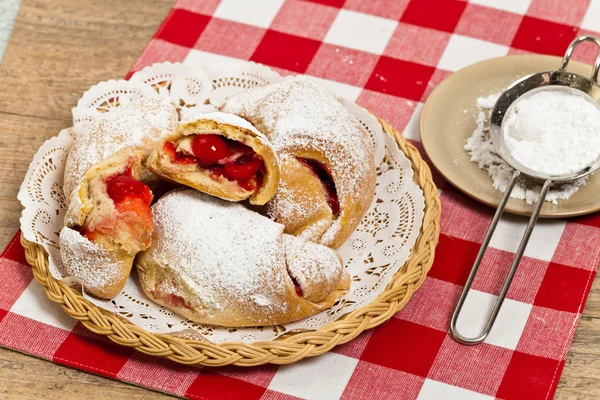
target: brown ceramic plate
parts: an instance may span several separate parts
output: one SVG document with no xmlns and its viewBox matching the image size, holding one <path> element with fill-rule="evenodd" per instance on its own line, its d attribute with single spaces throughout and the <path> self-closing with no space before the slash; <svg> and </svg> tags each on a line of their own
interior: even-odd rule
<svg viewBox="0 0 600 400">
<path fill-rule="evenodd" d="M 516 55 L 492 59 L 474 64 L 455 73 L 439 84 L 429 97 L 422 112 L 420 123 L 420 133 L 423 146 L 432 163 L 450 183 L 469 196 L 489 206 L 497 207 L 503 195 L 492 187 L 492 180 L 485 171 L 479 169 L 476 164 L 469 161 L 469 154 L 462 148 L 476 127 L 475 118 L 477 111 L 475 104 L 477 98 L 501 91 L 516 80 L 526 75 L 538 72 L 557 69 L 562 61 L 559 57 L 535 55 Z M 567 217 L 587 214 L 600 210 L 600 173 L 591 176 L 587 185 L 583 187 L 568 200 L 558 200 L 558 204 L 544 203 L 540 216 L 548 218 Z M 522 215 L 530 215 L 534 207 L 522 200 L 510 199 L 506 207 L 507 212 Z M 568 70 L 589 77 L 591 73 L 591 66 L 571 61 Z"/>
</svg>

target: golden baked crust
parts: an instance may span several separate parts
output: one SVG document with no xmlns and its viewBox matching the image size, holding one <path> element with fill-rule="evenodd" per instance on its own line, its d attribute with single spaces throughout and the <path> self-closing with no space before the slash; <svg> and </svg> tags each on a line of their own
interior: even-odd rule
<svg viewBox="0 0 600 400">
<path fill-rule="evenodd" d="M 263 205 L 275 194 L 280 180 L 280 172 L 277 158 L 268 140 L 250 124 L 238 117 L 221 113 L 206 113 L 200 119 L 180 125 L 175 132 L 167 136 L 155 147 L 147 161 L 146 166 L 152 172 L 168 180 L 182 184 L 208 194 L 230 201 L 241 201 L 249 198 L 250 204 Z M 247 145 L 262 158 L 265 167 L 262 184 L 253 190 L 246 190 L 240 187 L 235 181 L 231 181 L 223 177 L 211 177 L 207 171 L 198 164 L 183 164 L 173 163 L 171 157 L 164 149 L 164 143 L 169 142 L 179 143 L 183 138 L 199 134 L 216 134 Z"/>
<path fill-rule="evenodd" d="M 162 197 L 152 208 L 156 226 L 152 246 L 138 257 L 136 264 L 143 290 L 152 300 L 195 322 L 234 327 L 282 324 L 303 318 L 330 307 L 349 289 L 350 280 L 337 253 L 332 249 L 285 234 L 282 226 L 236 203 L 226 202 L 192 190 L 176 190 Z"/>
<path fill-rule="evenodd" d="M 227 100 L 220 110 L 242 116 L 264 133 L 273 145 L 280 159 L 282 178 L 279 189 L 267 206 L 269 215 L 286 226 L 286 233 L 299 234 L 304 237 L 334 248 L 339 247 L 358 225 L 371 204 L 375 191 L 376 175 L 372 145 L 367 134 L 358 121 L 331 93 L 305 77 L 295 77 L 281 82 L 240 92 Z M 314 189 L 315 180 L 300 178 L 309 176 L 311 168 L 285 158 L 314 160 L 328 169 L 335 186 L 340 207 L 339 215 L 332 217 L 326 212 L 322 194 Z"/>
</svg>

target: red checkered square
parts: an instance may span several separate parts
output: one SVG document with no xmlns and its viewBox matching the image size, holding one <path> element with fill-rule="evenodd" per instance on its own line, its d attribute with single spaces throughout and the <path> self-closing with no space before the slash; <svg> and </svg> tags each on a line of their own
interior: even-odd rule
<svg viewBox="0 0 600 400">
<path fill-rule="evenodd" d="M 436 248 L 436 256 L 432 267 L 428 274 L 429 277 L 435 278 L 461 286 L 465 284 L 480 247 L 481 244 L 449 236 L 441 233 L 438 245 Z"/>
<path fill-rule="evenodd" d="M 138 352 L 134 352 L 130 359 L 125 364 L 117 375 L 117 379 L 140 385 L 146 385 L 149 381 L 153 382 L 154 389 L 174 394 L 178 396 L 184 396 L 188 388 L 200 372 L 199 370 L 167 360 L 143 354 Z"/>
<path fill-rule="evenodd" d="M 571 0 L 567 1 L 559 0 L 532 0 L 527 12 L 527 15 L 533 17 L 554 22 L 561 24 L 576 26 L 580 24 L 583 19 L 591 0 Z"/>
<path fill-rule="evenodd" d="M 265 34 L 267 30 L 257 27 L 221 19 L 213 18 L 207 25 L 199 39 L 193 47 L 200 50 L 246 60 L 250 58 L 258 46 Z"/>
<path fill-rule="evenodd" d="M 524 16 L 521 24 L 515 36 L 511 45 L 514 47 L 538 53 L 558 55 L 562 56 L 570 43 L 575 37 L 577 33 L 577 29 L 570 26 L 564 25 L 527 16 Z"/>
<path fill-rule="evenodd" d="M 440 221 L 441 228 L 441 232 L 447 235 L 477 243 L 482 243 L 492 218 L 489 208 L 481 204 L 452 188 L 448 187 L 442 193 L 440 197 L 444 208 Z"/>
<path fill-rule="evenodd" d="M 20 229 L 13 237 L 7 246 L 1 254 L 0 259 L 7 259 L 15 261 L 23 265 L 28 265 L 25 255 L 24 249 L 20 243 L 20 238 L 21 234 Z"/>
<path fill-rule="evenodd" d="M 371 112 L 390 123 L 396 129 L 401 132 L 407 125 L 417 105 L 416 101 L 408 100 L 405 98 L 364 89 L 355 102 L 366 108 Z"/>
<path fill-rule="evenodd" d="M 204 0 L 200 1 L 194 0 L 177 0 L 176 8 L 184 9 L 192 12 L 209 15 L 212 15 L 221 1 L 222 0 Z"/>
<path fill-rule="evenodd" d="M 590 42 L 584 42 L 577 46 L 576 50 L 573 54 L 572 59 L 593 65 L 595 61 L 598 54 L 598 47 L 594 44 Z M 587 30 L 579 29 L 576 37 L 587 35 L 600 36 L 600 32 Z M 600 22 L 597 28 L 600 31 Z"/>
<path fill-rule="evenodd" d="M 3 309 L 0 309 L 0 323 L 1 323 L 5 316 L 8 315 L 8 311 Z"/>
<path fill-rule="evenodd" d="M 174 9 L 171 14 L 167 19 L 168 23 L 163 24 L 157 33 L 156 37 L 171 43 L 190 48 L 193 47 L 208 23 L 211 17 L 181 9 Z"/>
<path fill-rule="evenodd" d="M 270 29 L 293 35 L 321 41 L 327 33 L 340 9 L 305 1 L 287 0 L 282 6 L 271 25 Z"/>
<path fill-rule="evenodd" d="M 393 397 L 397 399 L 416 399 L 426 378 L 363 361 L 360 361 L 357 366 L 341 398 L 356 399 L 380 399 Z"/>
<path fill-rule="evenodd" d="M 572 222 L 577 223 L 597 228 L 600 228 L 600 212 L 595 213 L 584 216 L 573 218 L 569 220 Z"/>
<path fill-rule="evenodd" d="M 585 269 L 590 271 L 595 270 L 600 261 L 600 231 L 597 227 L 568 222 L 566 226 L 560 241 L 554 254 L 552 261 L 558 263 L 572 267 Z M 600 216 L 600 214 L 593 214 L 596 216 Z"/>
<path fill-rule="evenodd" d="M 305 73 L 318 77 L 348 84 L 359 87 L 363 87 L 369 79 L 371 72 L 377 63 L 379 56 L 362 51 L 324 43 L 322 43 Z"/>
<path fill-rule="evenodd" d="M 133 349 L 122 346 L 105 341 L 101 341 L 85 336 L 74 333 L 70 333 L 53 356 L 53 360 L 72 367 L 95 373 L 99 373 L 112 378 L 116 378 L 118 373 L 132 355 Z"/>
<path fill-rule="evenodd" d="M 452 33 L 466 5 L 465 1 L 445 0 L 421 0 L 410 2 L 400 21 L 416 25 L 440 30 Z"/>
<path fill-rule="evenodd" d="M 218 373 L 228 376 L 228 377 L 238 379 L 242 381 L 262 387 L 268 387 L 273 378 L 277 372 L 279 366 L 271 365 L 265 365 L 253 368 L 230 366 L 220 369 Z"/>
<path fill-rule="evenodd" d="M 343 7 L 347 9 L 389 19 L 397 20 L 401 17 L 411 0 L 379 0 L 375 1 L 353 0 L 346 0 Z"/>
<path fill-rule="evenodd" d="M 407 306 L 395 315 L 396 318 L 408 321 L 442 331 L 447 331 L 453 311 L 462 289 L 461 287 L 448 282 L 428 277 L 423 284 L 420 290 L 414 294 Z"/>
<path fill-rule="evenodd" d="M 455 33 L 487 41 L 504 45 L 510 45 L 516 33 L 523 16 L 493 8 L 480 6 L 475 4 L 468 4 L 465 9 L 456 27 Z"/>
<path fill-rule="evenodd" d="M 33 278 L 31 267 L 9 259 L 0 258 L 0 309 L 9 310 L 31 282 Z M 19 243 L 17 246 L 21 247 Z"/>
<path fill-rule="evenodd" d="M 422 65 L 385 56 L 381 56 L 364 88 L 371 90 L 417 101 L 421 99 L 427 84 L 435 70 L 433 67 Z"/>
<path fill-rule="evenodd" d="M 427 84 L 426 89 L 421 99 L 422 102 L 426 102 L 427 98 L 439 83 L 441 82 L 452 74 L 453 72 L 437 68 Z"/>
<path fill-rule="evenodd" d="M 561 371 L 564 365 L 564 361 L 557 361 L 545 358 L 533 356 L 516 351 L 513 355 L 504 377 L 496 395 L 496 397 L 508 400 L 520 400 L 524 399 L 533 400 L 550 398 L 555 389 L 559 379 Z"/>
<path fill-rule="evenodd" d="M 516 350 L 525 353 L 557 360 L 561 360 L 565 359 L 580 316 L 580 315 L 568 312 L 549 309 L 544 307 L 534 306 L 531 311 L 520 340 Z"/>
<path fill-rule="evenodd" d="M 458 343 L 449 336 L 447 336 L 432 367 L 428 378 L 444 383 L 489 395 L 494 395 L 501 382 L 506 369 L 510 362 L 512 351 L 504 348 L 484 343 L 474 346 L 466 346 Z M 485 371 L 485 379 L 480 378 L 483 371 Z"/>
<path fill-rule="evenodd" d="M 272 390 L 269 389 L 268 388 L 260 399 L 263 400 L 304 400 L 304 399 L 291 395 Z"/>
<path fill-rule="evenodd" d="M 514 259 L 514 254 L 509 252 L 490 247 L 486 252 L 477 275 L 471 288 L 484 292 L 496 295 L 499 293 Z M 548 267 L 549 262 L 529 257 L 523 257 L 511 284 L 507 297 L 525 303 L 532 304 Z"/>
<path fill-rule="evenodd" d="M 347 356 L 353 358 L 360 358 L 365 348 L 371 337 L 372 330 L 367 330 L 362 333 L 354 339 L 340 346 L 335 347 L 331 350 L 333 352 Z"/>
<path fill-rule="evenodd" d="M 427 377 L 430 369 L 446 336 L 446 333 L 407 321 L 396 319 L 392 319 L 386 323 L 374 329 L 372 336 L 361 356 L 361 360 L 392 368 L 423 377 Z"/>
<path fill-rule="evenodd" d="M 404 23 L 399 23 L 384 52 L 384 55 L 395 58 L 435 67 L 438 63 L 450 38 L 451 34 L 437 30 Z"/>
<path fill-rule="evenodd" d="M 302 1 L 307 1 L 315 3 L 317 3 L 330 6 L 339 8 L 342 7 L 345 1 L 346 0 L 304 0 Z"/>
<path fill-rule="evenodd" d="M 65 330 L 24 317 L 14 313 L 8 312 L 0 322 L 0 346 L 6 346 L 16 350 L 47 359 L 50 359 L 70 333 Z"/>
<path fill-rule="evenodd" d="M 164 61 L 177 62 L 181 62 L 185 60 L 190 50 L 188 47 L 181 46 L 158 39 L 152 39 L 140 57 L 136 62 L 132 68 L 131 74 L 155 63 L 166 62 Z"/>
<path fill-rule="evenodd" d="M 592 283 L 595 273 L 584 269 L 570 267 L 555 263 L 550 263 L 542 282 L 534 302 L 535 305 L 549 308 L 577 313 L 581 311 L 585 297 Z"/>
<path fill-rule="evenodd" d="M 252 61 L 285 69 L 301 73 L 305 72 L 317 51 L 321 42 L 310 39 L 303 38 L 275 31 L 268 30 L 251 58 Z"/>
<path fill-rule="evenodd" d="M 259 400 L 267 388 L 262 387 L 233 378 L 209 370 L 205 370 L 200 373 L 188 389 L 185 396 L 194 399 L 207 400 L 254 399 Z"/>
</svg>

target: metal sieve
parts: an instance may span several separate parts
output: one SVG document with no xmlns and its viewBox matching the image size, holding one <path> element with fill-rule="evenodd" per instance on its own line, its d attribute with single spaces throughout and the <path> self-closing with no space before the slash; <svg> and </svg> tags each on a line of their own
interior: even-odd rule
<svg viewBox="0 0 600 400">
<path fill-rule="evenodd" d="M 537 73 L 523 77 L 512 84 L 503 92 L 497 101 L 491 113 L 489 129 L 493 144 L 499 156 L 515 170 L 490 225 L 452 316 L 450 327 L 451 333 L 458 342 L 469 345 L 474 345 L 483 342 L 489 333 L 496 319 L 510 286 L 539 215 L 547 193 L 552 184 L 572 181 L 586 176 L 596 171 L 600 166 L 600 156 L 593 162 L 579 171 L 563 175 L 551 175 L 532 170 L 524 166 L 513 158 L 505 145 L 502 125 L 504 118 L 519 101 L 540 90 L 571 90 L 590 98 L 597 104 L 600 100 L 600 87 L 597 82 L 600 68 L 600 51 L 593 68 L 591 78 L 587 78 L 577 74 L 566 71 L 571 56 L 576 46 L 585 41 L 592 41 L 600 50 L 600 39 L 593 36 L 581 36 L 573 41 L 569 46 L 558 70 Z M 490 240 L 503 213 L 504 209 L 517 180 L 521 174 L 543 182 L 535 207 L 515 255 L 513 262 L 489 317 L 483 330 L 480 334 L 474 337 L 466 337 L 459 333 L 456 326 L 459 315 L 489 244 Z"/>
</svg>

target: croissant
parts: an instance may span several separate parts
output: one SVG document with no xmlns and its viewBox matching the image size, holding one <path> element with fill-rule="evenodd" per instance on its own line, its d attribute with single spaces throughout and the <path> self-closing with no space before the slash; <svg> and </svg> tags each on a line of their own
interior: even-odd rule
<svg viewBox="0 0 600 400">
<path fill-rule="evenodd" d="M 142 288 L 152 300 L 189 319 L 200 323 L 236 327 L 281 324 L 304 318 L 332 306 L 349 288 L 349 278 L 336 251 L 283 233 L 283 226 L 236 203 L 224 201 L 193 190 L 173 190 L 152 205 L 152 214 L 156 225 L 151 247 L 139 255 L 136 263 Z"/>
<path fill-rule="evenodd" d="M 280 175 L 278 160 L 268 140 L 248 122 L 234 115 L 216 112 L 203 114 L 197 120 L 180 125 L 176 131 L 166 136 L 152 152 L 147 161 L 146 165 L 149 170 L 166 179 L 185 185 L 226 200 L 237 201 L 249 199 L 251 204 L 263 205 L 275 194 L 279 183 Z"/>
<path fill-rule="evenodd" d="M 153 195 L 150 189 L 142 180 L 143 171 L 142 164 L 153 146 L 162 135 L 176 127 L 177 115 L 175 107 L 168 101 L 158 98 L 145 98 L 120 107 L 102 116 L 93 128 L 78 133 L 67 159 L 64 178 L 64 190 L 68 204 L 64 227 L 60 234 L 61 257 L 65 274 L 78 278 L 87 292 L 102 298 L 112 298 L 122 290 L 130 271 L 136 254 L 149 246 L 153 229 L 150 207 Z"/>
<path fill-rule="evenodd" d="M 149 188 L 139 180 L 141 169 L 141 152 L 133 147 L 126 147 L 115 154 L 89 168 L 82 178 L 81 183 L 76 191 L 77 201 L 72 202 L 65 219 L 66 223 L 60 234 L 59 241 L 64 272 L 69 276 L 74 276 L 81 282 L 87 292 L 102 298 L 112 298 L 122 290 L 129 275 L 136 254 L 149 246 L 154 225 L 150 210 L 152 194 Z"/>
<path fill-rule="evenodd" d="M 247 120 L 267 136 L 279 157 L 281 178 L 278 190 L 267 206 L 268 215 L 285 226 L 285 232 L 334 248 L 338 248 L 355 229 L 371 204 L 375 192 L 376 178 L 373 149 L 368 135 L 359 122 L 340 102 L 332 93 L 305 77 L 295 77 L 278 83 L 250 89 L 230 97 L 220 109 L 225 112 L 236 114 Z"/>
</svg>

